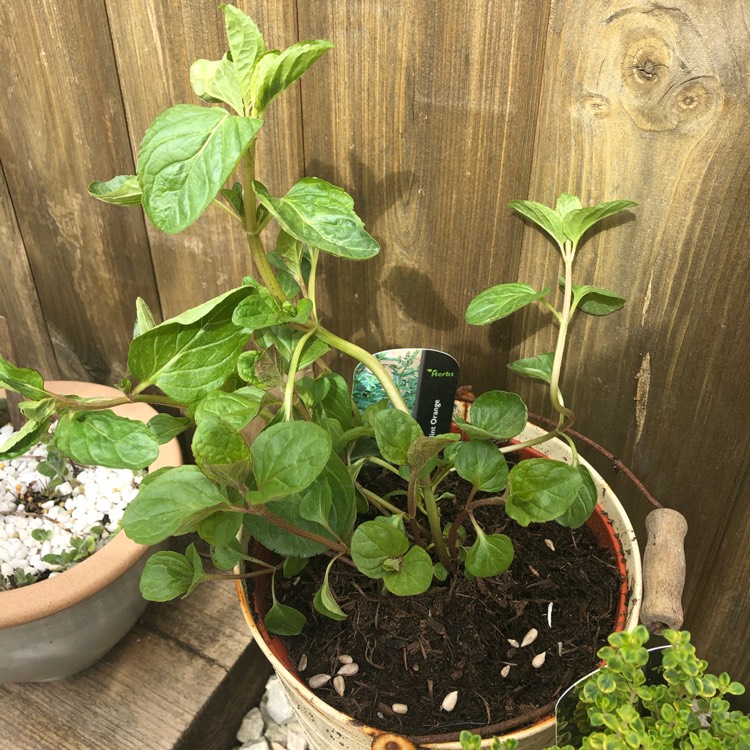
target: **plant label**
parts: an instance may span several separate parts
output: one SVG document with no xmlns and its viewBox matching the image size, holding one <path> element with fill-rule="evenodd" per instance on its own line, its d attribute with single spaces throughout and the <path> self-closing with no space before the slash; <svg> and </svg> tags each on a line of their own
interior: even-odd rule
<svg viewBox="0 0 750 750">
<path fill-rule="evenodd" d="M 374 355 L 389 372 L 408 407 L 426 435 L 433 436 L 450 432 L 456 390 L 458 386 L 459 370 L 458 362 L 450 354 L 432 349 L 388 349 Z M 357 407 L 361 410 L 388 397 L 372 372 L 362 364 L 358 364 L 354 372 L 352 395 Z"/>
</svg>

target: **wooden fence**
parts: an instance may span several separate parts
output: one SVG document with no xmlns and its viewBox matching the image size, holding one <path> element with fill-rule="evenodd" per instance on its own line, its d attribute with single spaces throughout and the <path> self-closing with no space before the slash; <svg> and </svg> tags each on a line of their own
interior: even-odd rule
<svg viewBox="0 0 750 750">
<path fill-rule="evenodd" d="M 463 381 L 478 389 L 520 387 L 535 411 L 546 411 L 541 390 L 505 374 L 508 360 L 550 349 L 550 333 L 534 311 L 481 330 L 463 324 L 466 302 L 490 283 L 518 280 L 553 285 L 559 271 L 556 253 L 542 235 L 507 209 L 509 199 L 529 197 L 548 203 L 561 191 L 579 193 L 585 202 L 629 197 L 640 204 L 628 217 L 589 237 L 581 252 L 581 277 L 620 292 L 629 302 L 617 316 L 576 321 L 564 385 L 565 398 L 579 413 L 578 427 L 626 461 L 661 501 L 686 513 L 690 524 L 686 623 L 711 666 L 750 682 L 750 462 L 748 372 L 750 364 L 750 111 L 750 0 L 721 3 L 607 0 L 245 0 L 235 3 L 255 18 L 272 47 L 307 38 L 330 38 L 336 46 L 274 110 L 261 141 L 261 178 L 279 195 L 306 173 L 328 179 L 348 189 L 383 251 L 373 262 L 326 261 L 321 280 L 328 326 L 372 349 L 410 345 L 448 349 L 463 363 Z M 166 317 L 235 285 L 248 268 L 241 235 L 229 233 L 224 216 L 210 212 L 185 234 L 165 237 L 146 223 L 140 210 L 109 207 L 86 196 L 89 181 L 132 172 L 138 144 L 150 119 L 172 103 L 195 101 L 188 83 L 188 65 L 198 57 L 217 59 L 226 49 L 222 15 L 215 0 L 6 0 L 0 4 L 0 314 L 10 319 L 20 363 L 48 375 L 112 381 L 122 377 L 137 295 Z M 606 474 L 640 525 L 647 509 L 621 476 Z"/>
</svg>

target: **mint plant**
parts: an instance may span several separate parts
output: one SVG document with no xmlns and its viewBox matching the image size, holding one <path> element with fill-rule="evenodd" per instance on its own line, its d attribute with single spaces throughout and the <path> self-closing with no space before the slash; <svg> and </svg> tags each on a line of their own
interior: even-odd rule
<svg viewBox="0 0 750 750">
<path fill-rule="evenodd" d="M 299 42 L 282 51 L 268 49 L 257 25 L 236 7 L 223 5 L 230 50 L 219 61 L 197 60 L 189 74 L 195 94 L 211 106 L 178 103 L 155 118 L 141 141 L 136 174 L 90 184 L 91 195 L 114 205 L 141 205 L 151 223 L 166 233 L 182 232 L 208 210 L 220 209 L 247 239 L 249 265 L 255 269 L 239 286 L 160 324 L 142 300 L 137 300 L 134 336 L 128 354 L 129 376 L 120 383 L 121 398 L 83 399 L 50 393 L 40 374 L 0 359 L 0 385 L 23 394 L 27 425 L 0 448 L 0 459 L 13 458 L 45 435 L 56 417 L 52 448 L 79 464 L 141 469 L 154 461 L 160 444 L 191 427 L 193 463 L 148 474 L 123 517 L 125 533 L 136 542 L 154 545 L 172 536 L 196 532 L 210 545 L 211 570 L 193 545 L 185 553 L 159 552 L 148 559 L 141 585 L 144 597 L 160 601 L 187 594 L 204 580 L 236 577 L 229 571 L 244 560 L 256 566 L 242 577 L 296 575 L 313 556 L 329 557 L 325 578 L 311 605 L 325 616 L 345 620 L 329 582 L 330 568 L 343 558 L 396 596 L 416 595 L 450 575 L 491 576 L 504 572 L 513 560 L 513 544 L 507 535 L 486 532 L 474 514 L 482 506 L 502 507 L 521 525 L 555 519 L 569 527 L 583 524 L 597 501 L 591 477 L 578 465 L 543 459 L 525 460 L 509 471 L 505 455 L 563 433 L 574 419 L 560 392 L 559 382 L 569 324 L 577 310 L 600 316 L 623 305 L 622 299 L 606 290 L 572 284 L 572 265 L 582 235 L 598 221 L 634 204 L 623 200 L 584 209 L 577 197 L 562 195 L 554 210 L 527 200 L 510 205 L 551 233 L 563 255 L 562 307 L 553 307 L 550 289 L 537 292 L 525 284 L 500 285 L 484 292 L 470 304 L 466 319 L 473 324 L 489 323 L 535 300 L 549 309 L 560 328 L 557 351 L 513 364 L 513 370 L 549 382 L 551 403 L 561 417 L 556 428 L 541 438 L 517 444 L 509 443 L 527 425 L 527 408 L 518 395 L 494 390 L 476 398 L 468 421 L 458 420 L 464 434 L 425 436 L 386 369 L 371 353 L 329 331 L 319 319 L 316 284 L 318 265 L 323 254 L 353 261 L 369 259 L 379 251 L 344 190 L 321 179 L 304 177 L 278 198 L 256 179 L 256 146 L 269 106 L 332 47 L 324 39 Z M 367 366 L 388 396 L 359 413 L 343 377 L 329 370 L 321 358 L 333 347 Z M 269 631 L 298 634 L 306 615 L 278 601 L 272 579 L 272 605 L 264 620 Z M 114 415 L 110 408 L 132 401 L 178 408 L 180 417 L 161 414 L 146 425 Z M 456 474 L 471 486 L 468 499 L 456 518 L 446 520 L 447 480 Z M 368 466 L 394 475 L 403 487 L 387 496 L 378 495 L 364 480 Z M 241 530 L 278 555 L 278 564 L 256 560 L 238 540 Z M 274 247 L 267 247 L 263 231 L 273 221 L 279 229 Z"/>
<path fill-rule="evenodd" d="M 750 716 L 732 709 L 726 695 L 743 695 L 745 686 L 731 680 L 727 672 L 717 676 L 707 673 L 708 662 L 697 657 L 689 631 L 664 630 L 661 634 L 671 645 L 663 651 L 657 681 L 647 668 L 649 653 L 645 647 L 649 638 L 649 631 L 640 624 L 631 632 L 617 632 L 609 636 L 609 645 L 599 650 L 598 655 L 605 665 L 576 687 L 578 702 L 571 722 L 582 739 L 580 743 L 553 746 L 547 750 L 690 750 L 698 748 L 705 750 L 747 750 L 750 746 Z M 481 737 L 464 731 L 460 737 L 463 750 L 480 748 Z M 570 728 L 558 717 L 558 739 L 571 736 Z M 497 747 L 505 746 L 496 738 Z"/>
</svg>

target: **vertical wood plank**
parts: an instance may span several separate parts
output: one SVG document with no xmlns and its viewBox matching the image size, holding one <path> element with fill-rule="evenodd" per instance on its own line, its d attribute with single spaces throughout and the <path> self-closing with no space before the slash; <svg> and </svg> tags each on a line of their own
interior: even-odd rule
<svg viewBox="0 0 750 750">
<path fill-rule="evenodd" d="M 2 169 L 0 170 L 0 315 L 8 321 L 8 334 L 13 342 L 18 342 L 17 346 L 0 349 L 0 355 L 13 361 L 16 365 L 38 369 L 46 379 L 59 377 L 56 359 L 49 337 L 40 302 Z"/>
<path fill-rule="evenodd" d="M 510 327 L 501 325 L 491 331 L 469 329 L 462 320 L 469 299 L 490 281 L 516 275 L 517 252 L 522 230 L 504 208 L 508 200 L 527 190 L 542 58 L 536 51 L 543 48 L 547 25 L 547 3 L 459 1 L 439 10 L 429 2 L 300 1 L 300 37 L 329 38 L 337 45 L 303 85 L 306 173 L 337 183 L 350 191 L 369 231 L 382 243 L 378 258 L 359 264 L 326 257 L 322 265 L 322 292 L 328 326 L 370 349 L 404 346 L 424 346 L 450 350 L 463 364 L 463 380 L 483 389 L 503 382 Z"/>
<path fill-rule="evenodd" d="M 123 376 L 128 339 L 132 330 L 135 296 L 140 295 L 153 305 L 158 305 L 142 220 L 135 214 L 112 212 L 86 195 L 87 182 L 124 164 L 130 172 L 130 154 L 104 6 L 95 0 L 47 0 L 37 3 L 2 3 L 0 9 L 0 86 L 4 106 L 0 107 L 0 156 L 16 217 L 62 376 L 110 382 Z"/>
<path fill-rule="evenodd" d="M 581 194 L 585 203 L 616 198 L 639 200 L 635 221 L 612 219 L 605 234 L 593 232 L 581 250 L 579 283 L 594 283 L 620 292 L 629 301 L 624 311 L 608 318 L 576 321 L 563 389 L 566 401 L 579 413 L 579 428 L 627 460 L 661 502 L 682 511 L 689 519 L 686 625 L 694 631 L 696 642 L 714 670 L 729 669 L 746 683 L 750 674 L 750 592 L 745 583 L 750 572 L 750 559 L 734 550 L 745 549 L 750 513 L 747 494 L 750 447 L 742 435 L 750 415 L 750 400 L 742 382 L 750 362 L 746 333 L 750 324 L 750 256 L 746 250 L 750 221 L 750 113 L 747 102 L 750 2 L 712 6 L 685 0 L 665 6 L 635 7 L 626 2 L 556 3 L 546 50 L 546 65 L 530 197 L 550 203 L 561 190 Z M 519 278 L 540 287 L 555 283 L 560 267 L 550 244 L 531 226 L 525 233 Z M 553 349 L 552 331 L 541 331 L 541 314 L 533 310 L 517 320 L 514 355 L 525 356 Z M 637 517 L 643 506 L 623 483 L 614 481 Z M 547 409 L 539 388 L 522 386 L 535 408 Z"/>
<path fill-rule="evenodd" d="M 224 15 L 214 0 L 188 0 L 178 3 L 147 0 L 136 5 L 108 0 L 106 6 L 110 21 L 131 140 L 137 148 L 150 122 L 163 110 L 180 103 L 201 103 L 189 85 L 189 66 L 198 58 L 219 59 L 229 47 L 225 36 Z M 165 235 L 148 223 L 148 231 L 161 302 L 165 318 L 241 284 L 242 276 L 252 272 L 242 227 L 217 208 L 211 207 L 194 225 L 178 235 Z M 258 139 L 258 177 L 273 191 L 283 194 L 302 173 L 299 92 L 295 88 L 274 102 Z M 296 41 L 296 20 L 292 0 L 233 3 L 252 16 L 263 32 L 269 48 L 280 48 Z"/>
</svg>

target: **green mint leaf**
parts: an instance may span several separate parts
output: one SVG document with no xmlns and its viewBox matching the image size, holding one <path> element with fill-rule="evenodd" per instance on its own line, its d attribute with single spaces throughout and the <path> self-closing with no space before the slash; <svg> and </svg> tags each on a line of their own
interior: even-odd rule
<svg viewBox="0 0 750 750">
<path fill-rule="evenodd" d="M 237 361 L 237 373 L 240 378 L 258 389 L 271 390 L 281 386 L 284 381 L 284 372 L 282 360 L 276 348 L 269 348 L 263 351 L 252 350 L 242 352 Z"/>
<path fill-rule="evenodd" d="M 304 332 L 295 330 L 288 326 L 265 328 L 256 338 L 259 345 L 265 347 L 275 347 L 285 364 L 284 370 L 288 367 L 292 354 Z M 313 335 L 304 346 L 299 360 L 298 369 L 303 370 L 329 351 L 329 346 Z"/>
<path fill-rule="evenodd" d="M 290 312 L 283 310 L 280 302 L 269 292 L 264 288 L 258 287 L 255 292 L 247 297 L 237 306 L 233 318 L 235 324 L 248 330 L 253 331 L 268 327 L 282 324 L 290 321 L 295 317 Z"/>
<path fill-rule="evenodd" d="M 409 596 L 421 594 L 428 590 L 432 582 L 433 574 L 433 566 L 432 561 L 428 553 L 417 545 L 411 547 L 401 559 L 401 563 L 398 571 L 386 571 L 383 576 L 383 580 L 387 589 L 392 593 L 399 596 Z"/>
<path fill-rule="evenodd" d="M 244 108 L 242 88 L 234 62 L 225 55 L 222 59 L 217 61 L 202 59 L 196 60 L 190 67 L 190 83 L 197 96 L 207 102 L 228 104 L 241 116 L 244 112 Z"/>
<path fill-rule="evenodd" d="M 351 429 L 353 419 L 351 395 L 348 385 L 343 377 L 335 373 L 326 373 L 316 379 L 317 383 L 325 383 L 326 394 L 318 400 L 314 408 L 314 416 L 321 420 L 327 418 L 335 420 L 345 430 Z"/>
<path fill-rule="evenodd" d="M 559 461 L 543 458 L 535 458 L 522 461 L 510 471 L 508 483 L 509 496 L 506 506 L 506 513 L 524 527 L 533 522 L 542 522 L 552 520 L 564 514 L 575 500 L 583 480 L 577 468 Z"/>
<path fill-rule="evenodd" d="M 176 233 L 182 231 L 196 220 L 210 204 L 229 177 L 263 123 L 257 119 L 231 115 L 221 107 L 208 108 L 200 106 L 183 104 L 172 107 L 161 114 L 151 123 L 141 144 L 137 169 L 138 180 L 143 192 L 143 205 L 147 215 L 154 225 L 166 233 Z"/>
<path fill-rule="evenodd" d="M 443 449 L 450 445 L 459 442 L 461 437 L 457 434 L 447 434 L 430 437 L 420 435 L 412 442 L 407 451 L 407 460 L 413 475 L 419 475 Z"/>
<path fill-rule="evenodd" d="M 563 230 L 563 219 L 559 213 L 555 210 L 538 202 L 527 200 L 514 200 L 509 203 L 509 207 L 531 221 L 535 224 L 543 229 L 562 247 L 567 238 Z"/>
<path fill-rule="evenodd" d="M 259 491 L 264 502 L 301 492 L 311 484 L 325 468 L 331 455 L 331 439 L 325 430 L 314 423 L 294 421 L 275 424 L 265 429 L 256 439 L 250 449 L 254 466 L 253 471 Z"/>
<path fill-rule="evenodd" d="M 249 104 L 252 100 L 250 84 L 252 72 L 258 59 L 266 52 L 266 46 L 261 33 L 254 21 L 235 6 L 224 4 L 220 6 L 225 15 L 226 30 L 232 59 L 240 84 L 245 102 Z"/>
<path fill-rule="evenodd" d="M 192 441 L 192 452 L 196 463 L 208 477 L 222 484 L 243 489 L 252 468 L 250 449 L 241 434 L 224 421 L 216 417 L 207 417 L 197 424 Z"/>
<path fill-rule="evenodd" d="M 170 551 L 162 551 L 154 554 L 149 557 L 141 575 L 140 586 L 141 593 L 146 600 L 160 602 L 168 601 L 188 593 L 192 586 L 195 572 L 193 564 L 185 555 Z"/>
<path fill-rule="evenodd" d="M 376 579 L 383 578 L 386 572 L 384 565 L 385 561 L 390 558 L 396 558 L 404 555 L 409 547 L 409 541 L 405 534 L 390 524 L 380 523 L 376 521 L 366 521 L 358 526 L 354 532 L 351 542 L 351 551 L 352 559 L 360 572 L 369 577 Z M 432 566 L 430 562 L 430 578 L 432 574 Z"/>
<path fill-rule="evenodd" d="M 562 229 L 566 238 L 576 244 L 587 230 L 595 224 L 605 218 L 637 205 L 635 201 L 625 200 L 615 200 L 617 201 L 604 202 L 592 207 L 581 208 L 567 213 L 562 224 Z"/>
<path fill-rule="evenodd" d="M 194 416 L 196 423 L 215 416 L 236 430 L 240 430 L 257 416 L 265 393 L 261 389 L 250 386 L 246 386 L 231 392 L 219 390 L 212 391 L 199 401 L 196 407 Z"/>
<path fill-rule="evenodd" d="M 107 181 L 92 181 L 88 187 L 88 194 L 104 202 L 115 205 L 136 205 L 142 202 L 142 191 L 136 175 L 118 175 Z"/>
<path fill-rule="evenodd" d="M 128 537 L 137 543 L 154 545 L 171 536 L 195 531 L 202 520 L 228 504 L 227 499 L 209 479 L 205 477 L 197 466 L 187 465 L 168 469 L 149 476 L 141 485 L 138 495 L 128 505 L 123 518 L 123 527 Z"/>
<path fill-rule="evenodd" d="M 494 444 L 482 441 L 471 441 L 458 444 L 453 459 L 456 471 L 461 477 L 480 490 L 488 492 L 499 492 L 505 488 L 509 471 L 506 459 Z"/>
<path fill-rule="evenodd" d="M 243 514 L 239 512 L 223 511 L 219 511 L 203 519 L 199 522 L 197 530 L 200 536 L 211 545 L 225 548 L 230 546 L 237 536 L 242 525 L 242 520 Z"/>
<path fill-rule="evenodd" d="M 586 522 L 593 512 L 598 500 L 597 490 L 593 480 L 589 472 L 586 467 L 579 465 L 577 468 L 582 479 L 582 483 L 576 494 L 575 498 L 573 502 L 564 513 L 555 519 L 559 523 L 564 526 L 570 528 L 578 528 Z"/>
<path fill-rule="evenodd" d="M 322 543 L 316 542 L 280 528 L 264 518 L 253 515 L 247 515 L 243 520 L 244 527 L 265 547 L 285 557 L 310 558 L 323 552 L 327 548 Z M 265 508 L 294 528 L 314 533 L 329 539 L 334 539 L 330 532 L 315 522 L 304 519 L 300 513 L 301 493 L 265 504 Z"/>
<path fill-rule="evenodd" d="M 347 619 L 347 615 L 340 607 L 330 587 L 329 580 L 330 569 L 335 561 L 335 559 L 328 564 L 325 573 L 323 583 L 314 596 L 313 603 L 314 608 L 321 614 L 333 620 L 340 621 Z"/>
<path fill-rule="evenodd" d="M 131 343 L 128 359 L 130 372 L 142 381 L 156 385 L 169 396 L 183 403 L 195 402 L 209 392 L 222 386 L 234 370 L 237 359 L 250 335 L 232 322 L 232 315 L 235 307 L 251 290 L 245 286 L 231 291 L 175 318 L 168 320 L 134 339 Z"/>
<path fill-rule="evenodd" d="M 301 571 L 309 564 L 309 558 L 295 557 L 291 556 L 285 558 L 283 564 L 283 576 L 288 579 L 294 578 L 301 573 Z"/>
<path fill-rule="evenodd" d="M 182 417 L 177 417 L 167 414 L 158 414 L 149 420 L 148 427 L 155 437 L 159 444 L 165 444 L 189 428 L 192 423 L 190 419 Z"/>
<path fill-rule="evenodd" d="M 404 465 L 408 463 L 408 452 L 411 445 L 417 438 L 425 436 L 422 429 L 412 416 L 400 410 L 392 409 L 386 409 L 375 414 L 370 418 L 379 449 L 386 460 L 399 465 Z"/>
<path fill-rule="evenodd" d="M 67 456 L 77 463 L 90 466 L 104 466 L 112 468 L 138 470 L 146 467 L 155 461 L 159 452 L 159 442 L 149 428 L 144 423 L 119 416 L 109 409 L 95 412 L 81 412 L 65 414 L 59 421 L 54 436 L 55 445 Z"/>
<path fill-rule="evenodd" d="M 318 178 L 304 178 L 295 184 L 283 198 L 278 199 L 271 196 L 264 185 L 256 181 L 252 184 L 258 198 L 289 235 L 308 245 L 337 256 L 357 260 L 371 258 L 379 252 L 379 245 L 364 229 L 364 224 L 354 211 L 354 200 L 344 190 Z"/>
<path fill-rule="evenodd" d="M 269 632 L 281 635 L 289 636 L 298 635 L 302 630 L 306 622 L 306 618 L 304 614 L 295 608 L 275 602 L 263 619 L 264 625 Z"/>
<path fill-rule="evenodd" d="M 558 214 L 564 219 L 565 216 L 572 211 L 583 208 L 580 199 L 576 196 L 564 193 L 562 193 L 557 200 L 555 209 Z"/>
<path fill-rule="evenodd" d="M 244 218 L 244 202 L 243 191 L 241 183 L 235 183 L 231 189 L 223 188 L 219 193 L 225 198 L 232 208 L 239 216 Z"/>
<path fill-rule="evenodd" d="M 326 481 L 315 481 L 302 495 L 300 501 L 299 510 L 300 514 L 305 520 L 314 522 L 325 528 L 328 526 L 328 522 L 333 502 L 331 487 Z"/>
<path fill-rule="evenodd" d="M 488 577 L 497 575 L 507 570 L 513 560 L 514 554 L 513 544 L 509 537 L 503 534 L 497 534 L 487 535 L 479 528 L 477 537 L 467 554 L 465 562 L 466 570 L 475 577 Z"/>
<path fill-rule="evenodd" d="M 573 306 L 585 313 L 596 316 L 605 316 L 620 310 L 624 305 L 626 300 L 615 292 L 605 289 L 587 285 L 572 285 L 573 299 Z"/>
<path fill-rule="evenodd" d="M 269 52 L 259 60 L 253 73 L 250 84 L 250 93 L 256 109 L 262 113 L 276 96 L 291 85 L 302 75 L 326 52 L 333 47 L 332 43 L 326 40 L 309 40 L 296 43 L 281 52 Z"/>
<path fill-rule="evenodd" d="M 520 433 L 526 425 L 528 414 L 526 406 L 521 398 L 515 393 L 499 391 L 489 391 L 479 396 L 471 405 L 469 414 L 470 424 L 459 417 L 456 421 L 471 438 L 483 440 L 491 439 L 504 440 L 514 437 Z"/>
<path fill-rule="evenodd" d="M 471 301 L 465 313 L 466 322 L 472 325 L 484 325 L 506 317 L 534 301 L 542 299 L 549 294 L 549 288 L 537 292 L 530 285 L 523 283 L 507 283 L 491 287 L 482 292 Z"/>
<path fill-rule="evenodd" d="M 554 352 L 549 352 L 517 360 L 508 364 L 507 367 L 513 372 L 519 375 L 540 380 L 549 384 L 551 381 L 551 376 L 554 357 Z"/>
<path fill-rule="evenodd" d="M 186 594 L 191 593 L 204 578 L 204 574 L 202 562 L 200 555 L 196 549 L 195 544 L 191 543 L 187 548 L 185 554 L 186 558 L 191 564 L 193 568 L 193 575 Z"/>
<path fill-rule="evenodd" d="M 237 539 L 233 539 L 223 546 L 212 545 L 211 550 L 211 556 L 212 564 L 217 568 L 221 570 L 230 570 L 237 566 L 239 562 L 245 559 L 245 554 Z"/>
<path fill-rule="evenodd" d="M 55 413 L 56 403 L 53 398 L 45 398 L 38 401 L 23 401 L 19 403 L 19 408 L 26 418 L 40 423 L 44 422 Z"/>
<path fill-rule="evenodd" d="M 41 400 L 49 397 L 50 395 L 44 388 L 44 380 L 40 373 L 31 369 L 17 367 L 0 356 L 0 388 L 8 389 L 19 393 L 26 398 L 33 400 Z"/>
<path fill-rule="evenodd" d="M 134 338 L 149 331 L 157 325 L 155 317 L 148 305 L 141 297 L 137 297 L 136 302 L 136 319 L 133 332 L 133 338 Z"/>
</svg>

